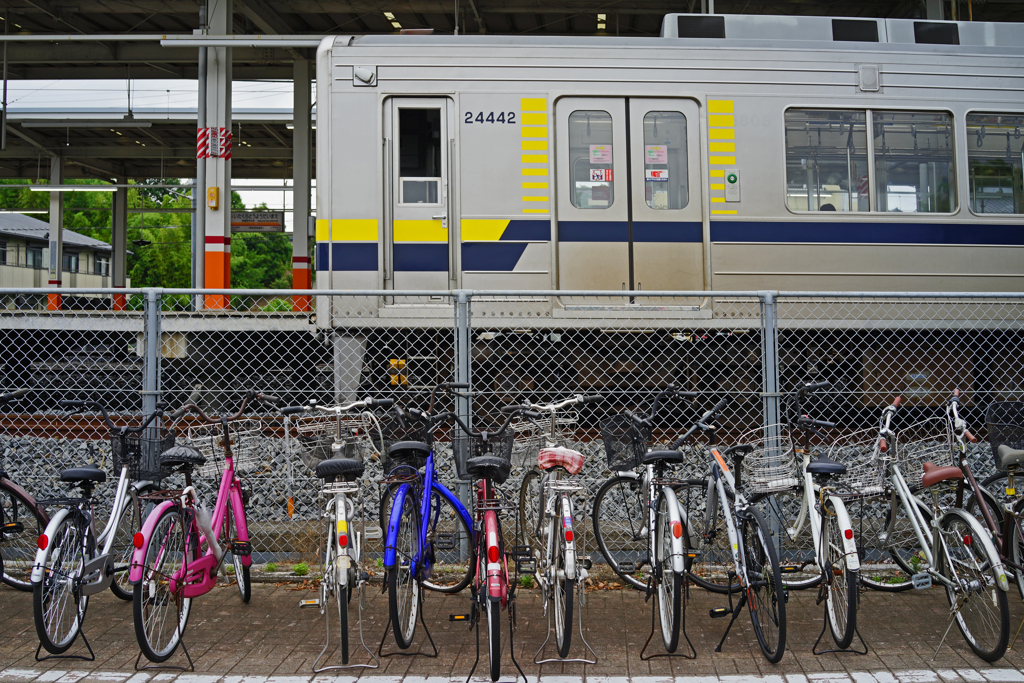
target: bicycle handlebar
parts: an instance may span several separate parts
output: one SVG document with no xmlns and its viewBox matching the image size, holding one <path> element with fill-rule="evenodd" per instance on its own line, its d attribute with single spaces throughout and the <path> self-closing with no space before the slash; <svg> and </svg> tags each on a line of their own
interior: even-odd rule
<svg viewBox="0 0 1024 683">
<path fill-rule="evenodd" d="M 169 417 L 175 421 L 188 412 L 193 412 L 203 421 L 208 424 L 215 424 L 236 421 L 241 417 L 250 401 L 255 400 L 270 404 L 281 401 L 277 397 L 255 392 L 251 390 L 247 391 L 237 412 L 229 416 L 211 417 L 204 412 L 199 406 L 193 403 L 189 403 L 182 406 L 174 413 Z"/>
<path fill-rule="evenodd" d="M 112 431 L 119 430 L 125 434 L 137 434 L 143 431 L 158 417 L 163 415 L 165 407 L 164 402 L 157 402 L 154 412 L 140 425 L 135 427 L 124 426 L 120 427 L 114 425 L 104 405 L 96 401 L 59 400 L 58 405 L 74 414 L 89 409 L 100 412 L 107 427 Z"/>
<path fill-rule="evenodd" d="M 589 396 L 577 395 L 572 398 L 564 400 L 560 402 L 547 404 L 540 404 L 526 403 L 521 406 L 506 406 L 501 408 L 500 412 L 504 414 L 509 414 L 517 412 L 523 408 L 542 413 L 554 413 L 567 407 L 576 404 L 584 404 L 598 402 L 604 398 L 600 395 L 593 395 Z"/>
<path fill-rule="evenodd" d="M 826 381 L 821 381 L 819 382 L 806 384 L 799 389 L 799 393 L 803 394 L 807 394 L 812 393 L 820 389 L 827 388 L 831 386 L 830 382 Z"/>
<path fill-rule="evenodd" d="M 712 408 L 707 411 L 681 436 L 669 446 L 670 450 L 674 450 L 678 448 L 699 430 L 708 431 L 714 430 L 713 426 L 707 424 L 707 421 L 727 406 L 730 401 L 729 397 L 725 396 Z"/>
<path fill-rule="evenodd" d="M 22 397 L 29 393 L 31 389 L 23 388 L 1 394 L 0 395 L 0 404 L 6 403 Z"/>
<path fill-rule="evenodd" d="M 812 419 L 805 415 L 798 418 L 797 420 L 797 424 L 802 425 L 813 426 L 825 428 L 834 428 L 837 423 L 825 421 Z"/>
<path fill-rule="evenodd" d="M 325 412 L 332 412 L 336 414 L 350 412 L 355 409 L 370 408 L 378 407 L 385 408 L 389 408 L 395 403 L 395 399 L 376 399 L 368 397 L 365 399 L 341 406 L 322 406 L 313 401 L 306 405 L 292 406 L 278 409 L 281 414 L 287 416 L 318 410 Z"/>
</svg>

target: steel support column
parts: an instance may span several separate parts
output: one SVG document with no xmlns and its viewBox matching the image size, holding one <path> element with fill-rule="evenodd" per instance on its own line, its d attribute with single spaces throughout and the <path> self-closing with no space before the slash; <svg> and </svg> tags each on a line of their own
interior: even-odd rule
<svg viewBox="0 0 1024 683">
<path fill-rule="evenodd" d="M 308 60 L 296 59 L 293 63 L 294 82 L 293 107 L 293 236 L 293 289 L 311 289 L 311 283 L 308 219 L 310 215 L 311 191 L 311 91 L 310 64 Z M 310 296 L 294 296 L 293 309 L 297 311 L 311 311 Z"/>
<path fill-rule="evenodd" d="M 51 288 L 61 288 L 63 276 L 62 270 L 63 214 L 63 191 L 49 192 L 49 230 L 48 234 L 49 248 L 49 276 L 48 283 Z M 50 185 L 63 185 L 64 163 L 63 158 L 55 156 L 50 159 L 51 168 Z M 60 294 L 48 294 L 48 310 L 60 310 L 62 306 L 62 298 Z"/>
<path fill-rule="evenodd" d="M 204 288 L 225 289 L 230 287 L 231 195 L 231 165 L 230 152 L 220 156 L 211 156 L 205 160 L 207 191 L 205 208 L 204 255 Z M 231 100 L 232 70 L 232 47 L 212 47 L 207 49 L 206 125 L 217 128 L 220 134 L 222 147 L 227 143 L 232 129 Z M 209 35 L 229 35 L 232 31 L 232 0 L 221 0 L 209 7 Z M 223 295 L 206 295 L 205 306 L 212 309 L 225 309 L 230 307 L 230 297 Z M 210 196 L 211 191 L 217 193 L 215 198 Z"/>
<path fill-rule="evenodd" d="M 125 288 L 127 278 L 127 240 L 128 192 L 127 188 L 121 188 L 113 193 L 112 200 L 112 223 L 111 244 L 112 250 L 110 266 L 111 284 L 112 288 Z M 114 294 L 113 299 L 113 310 L 124 310 L 126 306 L 126 297 L 122 294 Z M 120 177 L 116 179 L 118 184 L 126 184 L 128 179 Z"/>
</svg>

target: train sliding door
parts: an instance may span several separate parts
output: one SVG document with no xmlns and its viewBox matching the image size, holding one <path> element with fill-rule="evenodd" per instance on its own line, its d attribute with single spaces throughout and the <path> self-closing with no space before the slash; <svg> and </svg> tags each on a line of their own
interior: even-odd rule
<svg viewBox="0 0 1024 683">
<path fill-rule="evenodd" d="M 385 284 L 390 289 L 446 290 L 456 286 L 451 221 L 450 183 L 453 145 L 449 134 L 453 129 L 454 107 L 448 98 L 391 98 L 385 104 L 384 118 L 386 171 L 385 175 L 387 218 L 385 222 Z"/>
<path fill-rule="evenodd" d="M 556 161 L 559 289 L 699 290 L 704 288 L 699 150 L 699 120 L 697 103 L 688 99 L 562 98 L 556 104 L 558 141 Z"/>
</svg>

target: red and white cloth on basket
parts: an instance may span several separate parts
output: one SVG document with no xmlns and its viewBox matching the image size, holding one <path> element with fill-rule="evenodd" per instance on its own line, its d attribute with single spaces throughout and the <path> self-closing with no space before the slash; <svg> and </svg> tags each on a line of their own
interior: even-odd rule
<svg viewBox="0 0 1024 683">
<path fill-rule="evenodd" d="M 542 448 L 538 455 L 538 464 L 540 468 L 546 470 L 558 466 L 563 467 L 569 474 L 573 475 L 577 474 L 582 470 L 585 460 L 585 456 L 579 452 L 574 450 L 562 447 Z"/>
</svg>

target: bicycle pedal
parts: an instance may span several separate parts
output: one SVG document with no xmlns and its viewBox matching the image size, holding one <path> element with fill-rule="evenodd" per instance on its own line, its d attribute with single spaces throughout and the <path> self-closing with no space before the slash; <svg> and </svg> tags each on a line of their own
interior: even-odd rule
<svg viewBox="0 0 1024 683">
<path fill-rule="evenodd" d="M 525 559 L 521 559 L 516 561 L 517 572 L 521 574 L 535 574 L 537 570 L 537 564 L 535 560 L 531 559 L 527 560 Z"/>
<path fill-rule="evenodd" d="M 24 531 L 24 525 L 19 522 L 9 522 L 4 524 L 3 531 L 5 533 L 20 533 Z"/>
<path fill-rule="evenodd" d="M 320 599 L 304 599 L 299 601 L 300 608 L 307 607 L 320 607 Z"/>
<path fill-rule="evenodd" d="M 635 563 L 621 563 L 618 565 L 619 573 L 631 575 L 635 573 L 637 569 Z"/>
<path fill-rule="evenodd" d="M 468 621 L 472 618 L 470 614 L 449 614 L 449 622 L 459 622 Z"/>
<path fill-rule="evenodd" d="M 521 559 L 529 559 L 533 557 L 533 552 L 531 546 L 527 545 L 516 545 L 511 548 L 511 555 L 518 560 Z"/>
<path fill-rule="evenodd" d="M 231 553 L 236 556 L 250 556 L 252 551 L 251 543 L 247 541 L 233 541 L 230 547 Z"/>
<path fill-rule="evenodd" d="M 921 590 L 929 588 L 932 586 L 932 580 L 931 575 L 925 572 L 912 575 L 912 580 L 913 588 L 917 590 Z"/>
<path fill-rule="evenodd" d="M 701 555 L 700 550 L 688 549 L 685 553 L 686 558 L 691 559 L 698 559 Z"/>
<path fill-rule="evenodd" d="M 457 545 L 458 538 L 458 534 L 447 532 L 440 532 L 435 535 L 434 546 L 436 550 L 455 550 Z"/>
<path fill-rule="evenodd" d="M 376 525 L 366 526 L 365 533 L 365 540 L 380 540 L 383 536 L 383 532 L 381 527 Z"/>
<path fill-rule="evenodd" d="M 713 619 L 729 616 L 731 612 L 728 608 L 722 607 L 717 608 L 712 608 L 709 612 L 709 616 Z"/>
<path fill-rule="evenodd" d="M 802 569 L 802 565 L 790 564 L 780 565 L 780 572 L 783 574 L 792 574 L 799 573 Z"/>
</svg>

